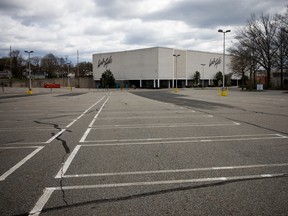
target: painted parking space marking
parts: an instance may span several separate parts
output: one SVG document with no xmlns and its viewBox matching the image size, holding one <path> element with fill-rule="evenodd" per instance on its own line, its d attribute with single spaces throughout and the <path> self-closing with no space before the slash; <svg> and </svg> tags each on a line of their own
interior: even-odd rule
<svg viewBox="0 0 288 216">
<path fill-rule="evenodd" d="M 75 178 L 92 177 L 113 176 L 134 175 L 158 174 L 160 174 L 179 173 L 188 172 L 195 172 L 208 171 L 219 170 L 217 171 L 226 170 L 249 169 L 262 168 L 283 167 L 284 167 L 288 166 L 288 163 L 283 163 L 281 164 L 263 164 L 253 165 L 237 166 L 211 167 L 197 168 L 185 169 L 165 170 L 161 170 L 141 171 L 125 172 L 105 173 L 99 173 L 85 174 L 65 175 L 61 176 L 64 178 Z M 66 170 L 67 171 L 68 167 Z"/>
<path fill-rule="evenodd" d="M 17 145 L 43 145 L 47 143 L 45 142 L 11 142 L 9 143 L 9 142 L 4 144 L 0 144 L 6 146 Z"/>
<path fill-rule="evenodd" d="M 122 129 L 140 129 L 149 128 L 147 129 L 156 128 L 173 128 L 186 127 L 184 128 L 193 127 L 205 127 L 224 126 L 238 126 L 241 124 L 237 122 L 219 122 L 199 123 L 189 123 L 159 124 L 151 124 L 121 125 L 108 125 L 96 126 L 92 127 L 96 119 L 93 119 L 89 126 L 81 138 L 79 142 L 81 143 L 88 142 L 96 142 L 93 140 L 86 140 L 91 130 L 106 130 L 104 129 L 110 130 L 115 128 Z M 136 140 L 138 139 L 133 139 Z"/>
<path fill-rule="evenodd" d="M 35 150 L 28 155 L 23 159 L 20 161 L 15 165 L 3 174 L 0 177 L 0 181 L 3 181 L 10 175 L 18 169 L 30 159 L 45 147 L 43 146 L 27 146 L 25 147 L 0 147 L 0 149 L 16 149 L 31 148 L 35 148 Z"/>
<path fill-rule="evenodd" d="M 50 143 L 55 139 L 60 136 L 60 135 L 66 131 L 66 129 L 62 129 L 52 137 L 45 142 L 46 144 Z"/>
<path fill-rule="evenodd" d="M 102 105 L 99 110 L 94 117 L 88 127 L 92 127 L 95 121 L 98 117 L 104 107 L 108 101 L 110 97 L 111 96 L 108 96 L 104 103 Z"/>
<path fill-rule="evenodd" d="M 235 125 L 239 126 L 240 124 L 241 123 L 233 122 L 211 122 L 207 123 L 187 123 L 161 124 L 143 124 L 125 125 L 104 125 L 91 127 L 94 129 L 109 129 L 117 127 L 118 128 L 130 129 L 131 128 L 158 128 L 165 127 L 163 128 L 180 127 L 196 127 L 207 126 L 205 127 L 214 126 L 231 126 Z"/>
<path fill-rule="evenodd" d="M 42 127 L 43 128 L 39 127 L 24 127 L 22 128 L 0 128 L 0 132 L 15 131 L 32 131 L 30 130 L 37 131 L 48 131 L 55 130 L 54 128 Z"/>
<path fill-rule="evenodd" d="M 67 125 L 66 125 L 65 129 L 62 129 L 56 134 L 45 142 L 47 144 L 52 142 L 53 141 L 62 134 L 70 127 L 86 114 L 86 113 L 99 103 L 106 97 L 104 95 L 101 99 L 96 102 L 91 106 L 88 108 L 79 116 L 70 123 Z"/>
<path fill-rule="evenodd" d="M 114 145 L 122 145 L 153 144 L 178 143 L 196 142 L 215 141 L 235 141 L 240 140 L 238 141 L 252 140 L 275 139 L 284 139 L 288 138 L 288 137 L 280 134 L 258 134 L 238 135 L 216 136 L 205 136 L 193 137 L 161 138 L 157 138 L 135 139 L 124 139 L 102 140 L 86 140 L 86 139 L 92 128 L 88 128 L 85 133 L 82 137 L 80 141 L 80 143 L 85 143 L 82 145 L 90 145 L 86 143 L 92 143 L 94 144 L 90 144 L 95 146 Z"/>
<path fill-rule="evenodd" d="M 41 212 L 45 205 L 47 203 L 50 198 L 52 194 L 55 190 L 54 188 L 45 188 L 43 192 L 43 194 L 39 199 L 33 209 L 30 211 L 29 216 L 38 216 Z"/>
<path fill-rule="evenodd" d="M 60 170 L 56 175 L 55 178 L 60 178 L 65 174 L 73 160 L 79 150 L 81 146 L 79 145 L 77 145 L 67 159 L 63 165 Z"/>
<path fill-rule="evenodd" d="M 87 129 L 81 138 L 79 142 L 81 143 L 86 142 L 88 141 L 85 141 L 90 132 L 92 128 L 87 128 Z"/>
<path fill-rule="evenodd" d="M 40 215 L 46 204 L 49 200 L 55 191 L 70 190 L 81 190 L 88 189 L 109 188 L 133 187 L 142 186 L 168 185 L 189 184 L 195 183 L 220 182 L 233 182 L 238 181 L 263 179 L 274 178 L 287 177 L 288 173 L 262 173 L 264 174 L 252 175 L 232 176 L 228 176 L 209 178 L 184 179 L 175 180 L 159 181 L 132 182 L 122 183 L 107 184 L 85 185 L 79 185 L 59 187 L 49 187 L 45 188 L 42 195 L 38 200 L 33 208 L 29 213 L 29 216 L 36 216 Z"/>
<path fill-rule="evenodd" d="M 158 137 L 154 138 L 130 139 L 116 139 L 125 137 L 116 137 L 112 140 L 113 137 L 108 137 L 104 140 L 89 140 L 89 134 L 97 132 L 100 130 L 119 129 L 146 128 L 191 127 L 216 126 L 240 126 L 239 122 L 215 122 L 217 121 L 205 123 L 203 122 L 198 123 L 146 124 L 129 124 L 129 122 L 115 122 L 112 124 L 105 124 L 105 120 L 113 120 L 117 119 L 121 120 L 128 119 L 155 119 L 168 118 L 179 119 L 200 117 L 207 118 L 213 118 L 213 115 L 185 115 L 183 110 L 181 116 L 171 110 L 170 115 L 175 114 L 175 116 L 169 116 L 168 112 L 161 116 L 161 114 L 153 116 L 146 116 L 150 114 L 146 111 L 137 116 L 133 111 L 128 109 L 123 112 L 118 112 L 118 117 L 113 118 L 115 112 L 108 110 L 105 106 L 110 97 L 107 98 L 88 126 L 81 138 L 78 144 L 70 154 L 55 177 L 56 179 L 65 178 L 81 178 L 88 177 L 141 175 L 179 173 L 191 172 L 221 170 L 246 170 L 258 168 L 260 173 L 249 175 L 246 173 L 242 175 L 238 173 L 236 176 L 232 176 L 219 173 L 220 177 L 212 177 L 208 175 L 209 178 L 184 177 L 176 179 L 167 179 L 160 181 L 156 181 L 156 179 L 148 179 L 148 181 L 143 181 L 135 182 L 130 179 L 124 182 L 118 183 L 118 178 L 114 181 L 100 183 L 92 185 L 70 185 L 58 187 L 46 187 L 42 195 L 28 215 L 39 215 L 49 200 L 54 198 L 53 192 L 64 190 L 82 190 L 86 189 L 91 190 L 99 188 L 133 187 L 142 186 L 165 185 L 213 182 L 219 182 L 255 179 L 261 179 L 287 176 L 286 169 L 288 163 L 282 163 L 264 164 L 229 166 L 201 167 L 197 168 L 175 169 L 170 169 L 167 167 L 161 170 L 154 170 L 134 171 L 130 169 L 121 170 L 125 172 L 116 172 L 119 170 L 107 170 L 97 173 L 97 169 L 90 174 L 85 174 L 83 170 L 84 174 L 73 174 L 81 172 L 77 166 L 73 173 L 74 166 L 77 161 L 78 157 L 81 159 L 82 148 L 97 147 L 97 146 L 106 147 L 133 145 L 156 145 L 194 143 L 205 143 L 218 144 L 215 142 L 245 141 L 287 139 L 288 137 L 281 134 L 249 134 L 239 135 L 217 136 L 210 136 L 188 137 L 188 136 L 193 134 L 186 134 L 187 136 L 175 138 L 164 138 Z M 277 172 L 273 169 L 271 173 L 264 168 L 275 168 L 281 167 Z M 67 127 L 72 126 L 78 119 L 74 119 Z M 135 116 L 125 117 L 126 114 Z M 280 171 L 284 167 L 284 174 Z M 83 114 L 77 118 L 82 118 Z M 94 124 L 99 122 L 99 125 Z"/>
<path fill-rule="evenodd" d="M 100 120 L 117 120 L 134 119 L 155 119 L 156 116 L 158 120 L 159 119 L 185 119 L 204 118 L 211 118 L 214 116 L 212 115 L 192 115 L 186 114 L 188 115 L 174 116 L 169 115 L 157 116 L 159 115 L 155 116 L 149 115 L 150 116 L 142 115 L 137 116 L 117 117 L 119 116 L 113 117 L 102 117 L 98 119 Z M 123 113 L 118 114 L 121 115 L 123 115 Z M 174 114 L 176 113 L 172 113 L 170 114 Z"/>
<path fill-rule="evenodd" d="M 73 160 L 81 147 L 104 147 L 140 145 L 166 145 L 171 144 L 175 145 L 191 143 L 204 143 L 210 142 L 213 146 L 215 142 L 219 142 L 242 141 L 260 140 L 275 139 L 287 139 L 288 137 L 278 134 L 259 134 L 257 135 L 248 135 L 228 136 L 218 136 L 212 137 L 212 136 L 207 139 L 207 137 L 186 137 L 181 140 L 178 138 L 172 139 L 171 137 L 169 142 L 168 138 L 162 138 L 162 141 L 158 141 L 161 139 L 154 139 L 153 141 L 147 142 L 135 142 L 130 143 L 124 142 L 120 140 L 118 141 L 114 140 L 115 143 L 98 143 L 85 144 L 77 145 L 67 159 L 55 177 L 55 178 L 59 178 L 66 177 L 65 173 L 66 173 Z M 264 165 L 237 166 L 221 167 L 202 168 L 192 169 L 179 169 L 175 171 L 168 170 L 161 171 L 157 171 L 155 173 L 172 172 L 179 172 L 196 171 L 212 170 L 229 169 L 252 168 L 269 166 L 273 167 L 278 166 L 287 166 L 288 164 L 274 164 L 270 165 L 266 164 Z M 114 175 L 112 174 L 105 174 L 84 174 L 66 175 L 69 177 L 88 177 L 106 175 Z M 146 174 L 155 172 L 156 171 L 147 171 L 143 172 L 125 172 L 117 175 L 124 175 L 124 173 Z M 88 135 L 89 132 L 86 131 Z"/>
</svg>

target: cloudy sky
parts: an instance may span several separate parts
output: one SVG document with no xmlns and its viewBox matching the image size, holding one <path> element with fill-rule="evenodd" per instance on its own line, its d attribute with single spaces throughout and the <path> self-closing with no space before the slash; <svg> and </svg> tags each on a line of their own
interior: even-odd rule
<svg viewBox="0 0 288 216">
<path fill-rule="evenodd" d="M 223 40 L 223 34 L 217 33 L 218 29 L 231 29 L 231 33 L 227 34 L 227 47 L 233 40 L 234 32 L 239 26 L 244 25 L 252 13 L 258 14 L 265 13 L 283 13 L 288 0 L 82 0 L 78 1 L 74 0 L 0 0 L 0 57 L 8 56 L 10 47 L 20 50 L 23 54 L 25 50 L 34 50 L 33 55 L 40 56 L 51 53 L 59 57 L 68 57 L 71 61 L 76 62 L 78 49 L 80 54 L 80 61 L 92 61 L 92 53 L 128 50 L 156 46 L 214 52 L 222 52 Z"/>
</svg>

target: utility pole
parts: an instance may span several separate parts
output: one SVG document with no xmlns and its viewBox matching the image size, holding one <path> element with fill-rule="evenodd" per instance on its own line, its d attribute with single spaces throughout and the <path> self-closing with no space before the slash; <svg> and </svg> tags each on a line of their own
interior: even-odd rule
<svg viewBox="0 0 288 216">
<path fill-rule="evenodd" d="M 34 52 L 35 51 L 25 51 L 23 52 L 28 53 L 28 61 L 29 75 L 29 89 L 27 93 L 30 94 L 32 94 L 32 88 L 31 85 L 32 87 L 31 80 L 31 75 L 30 60 L 30 54 Z"/>
</svg>

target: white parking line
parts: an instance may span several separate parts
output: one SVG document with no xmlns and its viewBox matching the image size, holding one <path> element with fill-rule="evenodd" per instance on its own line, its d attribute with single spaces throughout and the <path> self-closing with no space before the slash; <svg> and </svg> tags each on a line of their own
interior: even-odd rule
<svg viewBox="0 0 288 216">
<path fill-rule="evenodd" d="M 42 127 L 44 128 L 38 127 L 24 127 L 22 128 L 0 128 L 0 132 L 5 131 L 5 132 L 10 131 L 32 131 L 30 130 L 37 131 L 49 131 L 54 130 L 54 128 Z"/>
<path fill-rule="evenodd" d="M 91 122 L 88 127 L 92 127 L 95 121 L 99 115 L 105 105 L 108 101 L 110 97 L 108 95 L 108 97 L 104 103 L 102 105 L 99 110 L 96 114 Z"/>
<path fill-rule="evenodd" d="M 231 141 L 254 140 L 275 139 L 284 139 L 288 138 L 287 136 L 284 136 L 280 134 L 259 134 L 239 135 L 217 136 L 208 136 L 192 137 L 188 137 L 166 138 L 157 138 L 135 139 L 130 139 L 98 140 L 85 141 L 86 138 L 91 129 L 90 127 L 89 130 L 85 137 L 83 136 L 81 140 L 82 143 L 84 143 L 83 145 L 99 146 L 103 146 L 124 145 L 132 145 L 159 144 L 180 143 L 198 142 L 223 141 Z M 94 143 L 92 144 L 87 144 L 89 143 Z"/>
<path fill-rule="evenodd" d="M 50 143 L 64 132 L 67 130 L 65 129 L 61 129 L 60 131 L 48 140 L 45 142 L 46 144 Z"/>
<path fill-rule="evenodd" d="M 38 216 L 41 212 L 45 205 L 47 203 L 55 189 L 51 188 L 45 188 L 43 192 L 43 194 L 37 202 L 33 209 L 30 211 L 29 216 Z"/>
<path fill-rule="evenodd" d="M 248 165 L 236 166 L 216 167 L 197 168 L 185 169 L 165 170 L 159 170 L 143 171 L 125 172 L 107 173 L 103 173 L 83 174 L 67 175 L 63 175 L 63 178 L 72 178 L 91 177 L 112 176 L 134 175 L 158 174 L 178 173 L 187 172 L 211 171 L 216 170 L 230 170 L 243 169 L 262 168 L 279 167 L 288 166 L 288 163 L 284 163 L 280 164 L 268 164 Z"/>
<path fill-rule="evenodd" d="M 9 145 L 13 144 L 14 145 L 33 145 L 46 144 L 46 142 L 26 142 L 28 143 L 22 142 L 17 143 L 19 142 L 8 143 L 10 142 L 4 144 L 2 144 L 6 146 Z"/>
<path fill-rule="evenodd" d="M 174 116 L 168 115 L 163 116 L 155 115 L 155 116 L 151 115 L 148 116 L 144 115 L 134 116 L 114 117 L 102 117 L 98 119 L 103 120 L 114 120 L 137 119 L 155 119 L 156 116 L 158 118 L 156 119 L 167 119 L 165 118 L 172 119 L 192 119 L 201 117 L 202 118 L 210 118 L 214 116 L 210 115 L 191 115 L 187 114 L 189 115 Z M 122 115 L 127 113 L 121 113 L 118 115 Z M 170 113 L 173 114 L 175 113 Z"/>
<path fill-rule="evenodd" d="M 96 102 L 91 106 L 88 108 L 79 116 L 66 126 L 65 129 L 61 129 L 58 133 L 45 142 L 46 143 L 50 143 L 55 139 L 60 136 L 60 135 L 66 131 L 66 129 L 70 127 L 82 117 L 91 109 L 105 98 L 105 97 L 104 95 L 101 99 Z"/>
<path fill-rule="evenodd" d="M 159 144 L 163 145 L 168 144 L 181 144 L 186 143 L 207 142 L 240 141 L 256 140 L 277 139 L 286 139 L 287 137 L 277 134 L 260 134 L 256 135 L 249 135 L 227 136 L 209 136 L 209 140 L 208 137 L 185 137 L 180 140 L 179 138 L 164 138 L 154 139 L 154 142 L 149 142 L 129 143 L 125 142 L 121 143 L 115 142 L 117 143 L 109 143 L 89 144 L 77 145 L 69 156 L 64 164 L 55 177 L 56 178 L 60 178 L 65 177 L 69 178 L 76 177 L 86 177 L 108 175 L 121 175 L 134 174 L 132 173 L 139 174 L 162 173 L 167 172 L 181 172 L 196 171 L 200 170 L 202 171 L 212 169 L 214 170 L 219 169 L 234 169 L 259 167 L 270 166 L 284 166 L 288 165 L 288 164 L 276 164 L 268 165 L 270 164 L 245 166 L 223 167 L 217 167 L 194 169 L 182 169 L 171 171 L 172 170 L 153 171 L 133 172 L 115 173 L 93 174 L 69 175 L 65 175 L 65 174 L 73 160 L 76 155 L 81 147 L 97 147 L 102 146 L 106 147 L 117 146 L 143 145 L 155 145 Z M 84 143 L 85 137 L 90 133 L 91 128 L 89 128 L 85 131 L 86 135 L 82 137 Z M 168 142 L 167 139 L 171 139 Z"/>
<path fill-rule="evenodd" d="M 141 186 L 159 185 L 172 184 L 193 183 L 219 181 L 226 181 L 252 179 L 259 179 L 277 177 L 283 177 L 288 175 L 288 173 L 278 173 L 274 174 L 268 174 L 250 175 L 242 176 L 222 177 L 203 178 L 193 179 L 182 179 L 176 180 L 158 181 L 138 182 L 122 183 L 106 184 L 90 185 L 70 186 L 66 186 L 62 187 L 63 190 L 83 189 L 104 188 L 122 187 Z M 57 190 L 61 190 L 62 189 L 59 187 L 51 187 L 51 189 Z"/>
<path fill-rule="evenodd" d="M 79 142 L 81 143 L 85 142 L 87 141 L 85 141 L 92 128 L 87 128 L 87 129 L 81 138 Z"/>
<path fill-rule="evenodd" d="M 240 124 L 241 123 L 233 122 L 211 122 L 207 123 L 183 123 L 165 124 L 143 124 L 125 125 L 108 125 L 94 126 L 93 129 L 109 129 L 117 127 L 118 128 L 122 128 L 126 129 L 133 128 L 159 128 L 164 127 L 168 128 L 175 127 L 190 127 L 213 126 L 231 126 L 235 125 L 239 126 Z"/>
<path fill-rule="evenodd" d="M 172 180 L 164 181 L 160 181 L 138 182 L 118 183 L 112 184 L 108 184 L 86 185 L 67 186 L 61 187 L 48 187 L 43 191 L 43 195 L 40 198 L 36 203 L 33 209 L 30 211 L 29 216 L 38 216 L 41 212 L 51 196 L 54 191 L 69 190 L 79 190 L 88 189 L 107 188 L 128 187 L 143 186 L 168 185 L 177 184 L 198 183 L 215 182 L 215 183 L 219 182 L 219 183 L 223 182 L 236 181 L 255 179 L 264 179 L 269 178 L 284 177 L 288 175 L 288 173 L 274 173 L 272 174 L 268 173 L 264 173 L 266 174 L 254 175 L 235 176 L 229 177 L 219 177 L 209 178 L 187 179 Z"/>
<path fill-rule="evenodd" d="M 61 178 L 66 172 L 72 162 L 72 161 L 79 150 L 81 146 L 79 145 L 77 145 L 69 156 L 65 162 L 62 166 L 58 173 L 56 174 L 55 178 Z"/>
<path fill-rule="evenodd" d="M 4 181 L 5 179 L 19 168 L 30 159 L 35 155 L 41 150 L 45 147 L 43 146 L 27 146 L 25 147 L 1 147 L 0 149 L 15 149 L 32 148 L 36 148 L 33 152 L 28 155 L 23 159 L 7 171 L 5 173 L 0 176 L 0 181 Z"/>
<path fill-rule="evenodd" d="M 156 142 L 148 142 L 130 143 L 117 143 L 99 144 L 89 144 L 92 146 L 120 146 L 139 145 L 146 145 L 169 144 L 181 144 L 186 143 L 209 142 L 219 142 L 238 141 L 243 141 L 260 140 L 279 139 L 286 139 L 283 137 L 260 137 L 258 138 L 239 138 L 221 139 L 211 140 L 206 139 L 198 140 L 193 140 L 175 141 Z M 88 144 L 87 144 L 88 146 L 90 145 Z"/>
</svg>

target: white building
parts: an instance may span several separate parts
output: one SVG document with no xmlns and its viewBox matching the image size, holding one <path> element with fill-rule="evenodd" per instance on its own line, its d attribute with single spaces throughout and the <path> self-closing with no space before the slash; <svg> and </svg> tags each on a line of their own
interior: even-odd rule
<svg viewBox="0 0 288 216">
<path fill-rule="evenodd" d="M 182 50 L 158 47 L 149 48 L 136 50 L 117 52 L 93 54 L 93 74 L 96 85 L 100 85 L 100 79 L 103 72 L 109 69 L 114 75 L 116 82 L 123 84 L 135 85 L 137 87 L 172 88 L 176 86 L 176 81 L 177 79 L 177 87 L 192 86 L 193 81 L 193 77 L 196 71 L 200 72 L 201 76 L 201 85 L 203 78 L 205 86 L 212 85 L 215 78 L 216 73 L 220 71 L 223 72 L 223 54 L 219 53 L 202 52 L 198 51 Z M 225 55 L 225 74 L 231 73 L 230 65 L 230 55 Z"/>
</svg>

